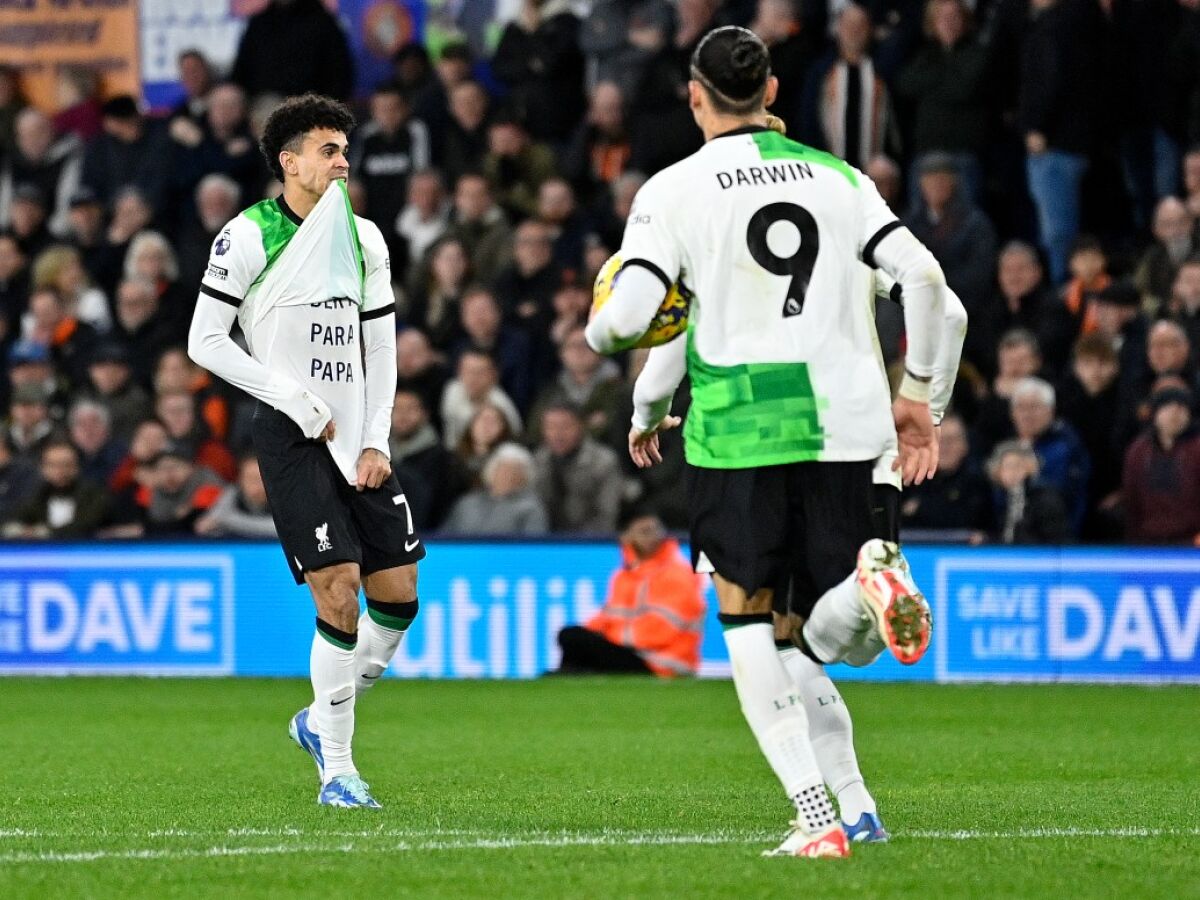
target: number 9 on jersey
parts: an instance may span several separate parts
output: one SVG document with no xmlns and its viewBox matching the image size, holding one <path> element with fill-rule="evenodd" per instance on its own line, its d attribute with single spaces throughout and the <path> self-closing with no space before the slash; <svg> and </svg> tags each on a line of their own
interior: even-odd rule
<svg viewBox="0 0 1200 900">
<path fill-rule="evenodd" d="M 686 330 L 688 314 L 692 293 L 686 286 L 677 282 L 665 296 L 647 330 L 640 338 L 628 347 L 649 348 L 667 343 Z M 594 282 L 592 309 L 593 314 L 599 311 L 611 297 L 623 263 L 619 254 L 614 254 L 602 266 Z"/>
</svg>

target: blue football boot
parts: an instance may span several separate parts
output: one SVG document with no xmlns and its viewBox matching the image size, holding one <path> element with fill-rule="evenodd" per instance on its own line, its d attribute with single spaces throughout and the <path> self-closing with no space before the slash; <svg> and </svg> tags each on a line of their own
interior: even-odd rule
<svg viewBox="0 0 1200 900">
<path fill-rule="evenodd" d="M 318 803 L 327 806 L 347 808 L 367 808 L 378 809 L 382 806 L 369 794 L 369 787 L 358 774 L 348 774 L 334 777 L 329 783 L 324 785 L 318 795 Z"/>
<path fill-rule="evenodd" d="M 843 830 L 851 843 L 884 843 L 889 841 L 890 835 L 884 827 L 878 815 L 874 813 L 863 813 L 857 822 L 853 825 L 843 822 Z"/>
<path fill-rule="evenodd" d="M 316 731 L 309 726 L 310 712 L 309 708 L 305 707 L 292 717 L 289 724 L 289 734 L 291 738 L 299 747 L 310 755 L 316 764 L 319 780 L 324 783 L 323 769 L 324 765 L 320 738 Z"/>
</svg>

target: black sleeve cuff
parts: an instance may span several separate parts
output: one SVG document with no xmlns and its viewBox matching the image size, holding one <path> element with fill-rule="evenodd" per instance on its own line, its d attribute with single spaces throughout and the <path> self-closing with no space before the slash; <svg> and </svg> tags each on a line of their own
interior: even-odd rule
<svg viewBox="0 0 1200 900">
<path fill-rule="evenodd" d="M 622 271 L 626 268 L 633 266 L 639 266 L 645 268 L 653 274 L 663 283 L 665 291 L 669 292 L 675 284 L 659 266 L 647 260 L 639 258 L 634 258 L 624 262 L 621 268 Z"/>
<path fill-rule="evenodd" d="M 861 257 L 863 262 L 872 268 L 878 268 L 874 258 L 874 254 L 880 242 L 887 236 L 894 231 L 904 227 L 902 223 L 898 220 L 893 220 L 879 229 L 867 242 L 863 249 Z"/>
</svg>

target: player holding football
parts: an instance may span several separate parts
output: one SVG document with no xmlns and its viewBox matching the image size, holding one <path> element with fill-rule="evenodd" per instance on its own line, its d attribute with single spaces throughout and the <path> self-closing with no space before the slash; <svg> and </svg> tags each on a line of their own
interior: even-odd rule
<svg viewBox="0 0 1200 900">
<path fill-rule="evenodd" d="M 818 598 L 801 634 L 805 650 L 822 664 L 844 660 L 871 638 L 861 626 L 866 611 L 880 640 L 904 663 L 916 662 L 928 647 L 931 625 L 928 609 L 896 544 L 872 539 L 872 467 L 895 433 L 904 481 L 920 483 L 937 464 L 929 395 L 945 304 L 945 278 L 935 259 L 898 221 L 867 177 L 835 157 L 795 144 L 768 128 L 766 111 L 777 91 L 765 45 L 748 30 L 730 27 L 709 32 L 694 52 L 688 102 L 707 142 L 700 151 L 649 179 L 635 198 L 620 253 L 625 264 L 608 303 L 596 313 L 586 332 L 593 347 L 606 353 L 631 345 L 644 333 L 671 285 L 680 280 L 692 291 L 686 350 L 693 399 L 685 430 L 693 562 L 713 578 L 740 705 L 761 749 L 796 807 L 797 819 L 775 855 L 849 856 L 849 844 L 825 791 L 802 699 L 775 650 L 772 597 L 792 584 L 799 595 Z M 888 418 L 888 385 L 875 355 L 874 326 L 862 297 L 866 278 L 860 260 L 904 285 L 908 348 L 904 381 Z M 670 421 L 649 422 L 630 439 L 633 458 L 657 458 L 656 432 Z"/>
<path fill-rule="evenodd" d="M 316 761 L 321 784 L 317 802 L 329 806 L 378 808 L 351 757 L 356 695 L 371 687 L 387 666 L 417 612 L 417 562 L 424 554 L 402 489 L 391 470 L 388 439 L 395 388 L 395 310 L 386 245 L 377 226 L 351 213 L 346 192 L 348 135 L 355 123 L 349 110 L 332 99 L 310 94 L 286 100 L 267 120 L 260 146 L 272 171 L 283 184 L 282 196 L 255 204 L 228 223 L 214 243 L 189 334 L 189 354 L 199 364 L 257 399 L 252 432 L 275 524 L 295 581 L 309 585 L 318 613 L 310 660 L 314 702 L 292 718 L 288 733 Z M 246 336 L 249 354 L 229 337 L 236 317 Z M 359 587 L 365 588 L 367 611 L 359 618 Z"/>
</svg>

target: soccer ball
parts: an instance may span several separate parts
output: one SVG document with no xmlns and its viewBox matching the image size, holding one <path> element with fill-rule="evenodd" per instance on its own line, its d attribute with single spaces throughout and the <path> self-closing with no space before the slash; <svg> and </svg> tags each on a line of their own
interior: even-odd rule
<svg viewBox="0 0 1200 900">
<path fill-rule="evenodd" d="M 682 282 L 677 282 L 666 295 L 648 329 L 641 337 L 627 347 L 650 348 L 667 343 L 686 330 L 689 309 L 692 293 Z M 592 313 L 597 313 L 610 298 L 623 263 L 619 254 L 614 254 L 604 264 L 597 275 L 593 289 Z"/>
</svg>

